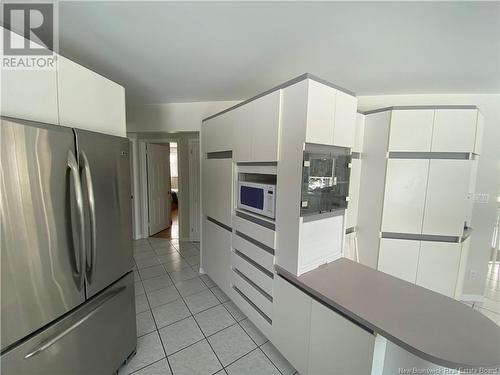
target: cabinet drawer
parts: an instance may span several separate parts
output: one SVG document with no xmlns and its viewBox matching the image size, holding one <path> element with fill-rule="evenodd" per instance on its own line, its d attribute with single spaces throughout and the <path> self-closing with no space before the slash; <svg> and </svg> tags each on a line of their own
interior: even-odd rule
<svg viewBox="0 0 500 375">
<path fill-rule="evenodd" d="M 254 222 L 241 217 L 236 214 L 233 217 L 233 227 L 236 231 L 240 232 L 257 241 L 275 250 L 275 231 Z"/>
<path fill-rule="evenodd" d="M 133 274 L 129 274 L 99 294 L 65 317 L 1 356 L 2 374 L 111 374 L 116 372 L 120 366 L 136 348 L 136 320 L 134 302 L 134 291 Z"/>
<path fill-rule="evenodd" d="M 232 285 L 236 287 L 266 316 L 272 321 L 273 312 L 273 308 L 272 297 L 268 295 L 254 284 L 240 271 L 233 268 L 232 275 Z"/>
<path fill-rule="evenodd" d="M 246 256 L 254 261 L 271 273 L 274 271 L 274 255 L 270 253 L 270 252 L 243 238 L 241 234 L 232 234 L 232 244 L 233 248 L 244 254 Z"/>
<path fill-rule="evenodd" d="M 271 296 L 273 296 L 273 273 L 268 271 L 256 263 L 251 259 L 247 257 L 242 253 L 237 250 L 233 250 L 231 257 L 232 257 L 232 267 L 238 270 L 264 291 Z"/>
<path fill-rule="evenodd" d="M 378 265 L 378 270 L 384 272 L 412 283 L 416 281 L 417 268 L 419 257 L 420 245 L 420 241 L 407 240 L 391 239 L 382 238 L 380 242 L 380 247 Z"/>
<path fill-rule="evenodd" d="M 259 312 L 254 304 L 243 293 L 243 292 L 233 285 L 229 295 L 238 308 L 246 315 L 249 319 L 268 339 L 271 338 L 272 330 L 272 321 L 270 317 L 264 317 L 261 312 Z"/>
</svg>

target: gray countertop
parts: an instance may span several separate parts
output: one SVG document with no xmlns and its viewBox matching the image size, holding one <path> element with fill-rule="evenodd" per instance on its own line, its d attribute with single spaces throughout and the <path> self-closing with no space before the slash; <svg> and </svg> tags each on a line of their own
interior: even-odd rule
<svg viewBox="0 0 500 375">
<path fill-rule="evenodd" d="M 347 259 L 342 258 L 297 277 L 276 265 L 277 273 L 284 278 L 327 306 L 343 314 L 359 324 L 391 341 L 423 359 L 442 366 L 452 368 L 466 367 L 471 368 L 500 367 L 500 329 L 495 323 L 472 308 L 453 299 L 399 279 Z"/>
</svg>

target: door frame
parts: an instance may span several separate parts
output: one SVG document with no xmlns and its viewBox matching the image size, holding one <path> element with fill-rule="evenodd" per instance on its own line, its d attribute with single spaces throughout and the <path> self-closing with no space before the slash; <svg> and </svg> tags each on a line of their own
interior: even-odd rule
<svg viewBox="0 0 500 375">
<path fill-rule="evenodd" d="M 178 155 L 180 152 L 181 143 L 179 138 L 173 137 L 165 137 L 165 138 L 137 139 L 138 147 L 139 171 L 138 175 L 139 181 L 139 194 L 140 196 L 138 200 L 141 211 L 140 219 L 141 223 L 140 227 L 142 228 L 140 238 L 149 238 L 149 216 L 148 193 L 147 166 L 147 156 L 146 145 L 149 143 L 159 143 L 157 144 L 175 142 L 177 143 Z M 180 238 L 182 221 L 181 218 L 183 206 L 183 201 L 181 191 L 183 189 L 181 181 L 181 171 L 179 157 L 178 159 L 178 191 L 177 195 L 178 199 L 178 212 L 179 240 Z"/>
<path fill-rule="evenodd" d="M 188 138 L 189 169 L 189 180 L 190 214 L 189 218 L 190 220 L 190 234 L 189 236 L 191 241 L 201 241 L 201 143 L 199 137 Z M 197 185 L 193 183 L 194 179 L 194 172 L 192 167 L 195 160 L 191 152 L 194 143 L 198 143 L 199 157 L 197 161 L 199 166 L 198 171 Z M 199 237 L 196 239 L 194 238 L 192 233 L 193 223 L 196 218 L 199 222 L 199 233 L 198 231 Z M 195 200 L 196 195 L 198 195 L 199 214 L 197 216 L 194 211 L 192 202 Z"/>
</svg>

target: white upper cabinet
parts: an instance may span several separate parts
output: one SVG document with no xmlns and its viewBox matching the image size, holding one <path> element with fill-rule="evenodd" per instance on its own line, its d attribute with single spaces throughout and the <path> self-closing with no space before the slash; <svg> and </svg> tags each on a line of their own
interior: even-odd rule
<svg viewBox="0 0 500 375">
<path fill-rule="evenodd" d="M 125 92 L 123 87 L 72 61 L 61 56 L 58 60 L 58 83 L 59 105 L 59 119 L 61 125 L 119 136 L 126 136 L 125 105 Z"/>
<path fill-rule="evenodd" d="M 231 124 L 234 128 L 234 136 L 232 144 L 233 158 L 236 162 L 273 162 L 278 160 L 278 154 L 281 90 L 278 90 L 256 99 L 235 109 L 228 112 L 232 119 Z"/>
<path fill-rule="evenodd" d="M 425 213 L 423 223 L 422 233 L 439 235 L 460 236 L 463 234 L 464 223 L 468 217 L 467 210 L 470 205 L 468 203 L 468 197 L 470 186 L 470 178 L 473 161 L 469 160 L 430 160 L 430 165 L 426 199 L 425 204 Z"/>
<path fill-rule="evenodd" d="M 238 162 L 247 162 L 252 161 L 252 135 L 253 131 L 251 123 L 252 117 L 252 106 L 248 105 L 243 105 L 231 111 L 234 119 L 234 142 L 232 147 L 233 151 L 233 159 Z"/>
<path fill-rule="evenodd" d="M 387 165 L 386 184 L 383 207 L 382 232 L 391 232 L 421 234 L 428 174 L 429 160 L 397 159 L 389 159 Z"/>
<path fill-rule="evenodd" d="M 229 111 L 205 121 L 202 125 L 202 152 L 205 153 L 228 151 L 233 150 L 234 143 L 233 136 L 235 129 L 235 123 L 236 123 L 234 111 Z"/>
<path fill-rule="evenodd" d="M 278 90 L 259 98 L 250 103 L 253 111 L 252 122 L 252 127 L 253 131 L 252 138 L 252 157 L 254 162 L 267 162 L 278 161 L 278 157 L 280 113 L 281 90 Z"/>
<path fill-rule="evenodd" d="M 392 110 L 388 150 L 395 152 L 429 152 L 431 149 L 431 144 L 433 128 L 434 114 L 434 110 Z"/>
<path fill-rule="evenodd" d="M 474 152 L 476 140 L 476 128 L 478 112 L 477 109 L 437 109 L 435 112 L 434 126 L 431 150 L 433 152 Z"/>
<path fill-rule="evenodd" d="M 355 140 L 354 145 L 352 151 L 355 152 L 361 153 L 363 149 L 364 134 L 365 126 L 365 120 L 366 116 L 364 114 L 360 113 L 356 113 L 356 123 Z"/>
<path fill-rule="evenodd" d="M 56 72 L 57 66 L 52 69 L 42 70 L 17 70 L 2 69 L 0 81 L 1 83 L 1 115 L 11 117 L 53 124 L 59 124 L 58 116 L 57 97 L 57 74 Z M 24 43 L 24 38 L 17 34 L 1 28 L 2 34 L 2 44 L 3 42 L 3 33 L 8 33 L 14 46 Z"/>
<path fill-rule="evenodd" d="M 308 83 L 307 114 L 306 143 L 312 143 L 333 145 L 335 113 L 335 106 L 336 90 L 330 87 L 310 79 Z"/>
<path fill-rule="evenodd" d="M 313 143 L 333 145 L 353 148 L 355 143 L 356 131 L 356 118 L 357 98 L 328 86 L 313 80 L 309 80 L 308 93 L 307 125 L 306 136 L 306 143 Z"/>
<path fill-rule="evenodd" d="M 356 124 L 357 98 L 343 92 L 336 90 L 334 125 L 333 145 L 353 148 L 355 143 Z"/>
<path fill-rule="evenodd" d="M 476 128 L 476 133 L 474 147 L 474 153 L 480 155 L 481 153 L 483 137 L 484 127 L 484 117 L 482 113 L 478 111 L 477 123 Z"/>
</svg>

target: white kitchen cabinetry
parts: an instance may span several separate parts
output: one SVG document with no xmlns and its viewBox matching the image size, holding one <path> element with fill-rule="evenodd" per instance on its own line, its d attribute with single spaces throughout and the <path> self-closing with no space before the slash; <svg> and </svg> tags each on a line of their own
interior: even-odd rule
<svg viewBox="0 0 500 375">
<path fill-rule="evenodd" d="M 325 306 L 313 300 L 311 308 L 311 318 L 309 348 L 308 375 L 343 374 L 370 374 L 372 365 L 373 356 L 375 341 L 375 335 L 366 331 Z"/>
<path fill-rule="evenodd" d="M 429 160 L 399 159 L 388 159 L 387 166 L 386 183 L 383 208 L 382 228 L 382 232 L 416 233 L 420 234 L 422 231 L 422 221 L 423 217 L 429 165 Z"/>
<path fill-rule="evenodd" d="M 471 231 L 472 200 L 475 190 L 475 180 L 478 156 L 481 146 L 483 116 L 475 106 L 447 106 L 429 107 L 393 107 L 365 113 L 365 135 L 358 218 L 359 226 L 358 235 L 359 251 L 361 259 L 369 252 L 377 234 L 381 237 L 377 265 L 379 270 L 450 296 L 460 298 L 467 258 L 461 244 Z M 382 209 L 374 211 L 372 201 L 377 199 L 373 194 L 375 180 L 384 181 Z"/>
<path fill-rule="evenodd" d="M 333 145 L 339 146 L 353 148 L 355 143 L 356 121 L 357 99 L 355 96 L 336 90 L 336 95 L 334 117 Z"/>
<path fill-rule="evenodd" d="M 412 283 L 415 283 L 416 279 L 420 248 L 420 241 L 411 240 L 393 239 L 382 238 L 380 241 L 380 245 L 378 265 L 378 270 Z"/>
<path fill-rule="evenodd" d="M 471 209 L 468 196 L 470 184 L 470 177 L 473 161 L 469 160 L 430 160 L 430 165 L 425 204 L 424 217 L 422 231 L 423 234 L 456 236 L 459 237 L 463 234 L 464 228 L 464 224 L 468 216 L 466 210 Z"/>
<path fill-rule="evenodd" d="M 248 103 L 228 112 L 233 120 L 232 125 L 234 128 L 233 153 L 233 159 L 237 162 L 273 162 L 278 160 L 278 143 L 280 116 L 280 107 L 281 89 L 253 100 Z"/>
<path fill-rule="evenodd" d="M 418 262 L 418 267 L 416 284 L 421 286 L 441 293 L 453 298 L 455 294 L 460 263 L 461 253 L 461 243 L 455 243 L 422 241 L 420 247 L 420 254 Z"/>
<path fill-rule="evenodd" d="M 388 150 L 396 152 L 429 152 L 431 148 L 431 144 L 434 118 L 434 110 L 393 110 L 391 116 L 391 123 Z"/>
<path fill-rule="evenodd" d="M 355 143 L 356 121 L 356 114 L 357 100 L 355 96 L 350 95 L 318 82 L 311 80 L 308 87 L 308 102 L 307 115 L 306 142 L 310 143 L 325 144 L 353 148 Z"/>
<path fill-rule="evenodd" d="M 76 63 L 59 55 L 58 62 L 58 81 L 59 119 L 61 125 L 126 137 L 125 107 L 125 92 L 123 87 Z"/>
<path fill-rule="evenodd" d="M 42 70 L 2 69 L 0 80 L 1 80 L 1 115 L 16 118 L 53 124 L 59 124 L 57 101 L 57 68 L 55 65 L 53 69 Z M 13 45 L 23 45 L 25 39 L 17 34 L 0 27 L 2 34 L 2 44 L 4 35 L 11 38 Z"/>
<path fill-rule="evenodd" d="M 350 228 L 357 226 L 357 221 L 358 207 L 360 186 L 361 172 L 361 159 L 352 159 L 351 164 L 350 176 L 349 183 L 349 196 L 348 207 L 345 213 L 346 222 L 345 227 Z"/>
<path fill-rule="evenodd" d="M 277 275 L 274 280 L 274 288 L 275 292 L 274 305 L 274 316 L 272 342 L 280 352 L 284 355 L 300 374 L 304 375 L 308 373 L 309 363 L 309 346 L 311 315 L 311 306 L 312 302 L 311 298 L 281 277 Z"/>
<path fill-rule="evenodd" d="M 231 228 L 232 207 L 233 177 L 233 168 L 231 159 L 202 159 L 202 195 L 203 215 L 208 216 L 216 220 Z"/>
<path fill-rule="evenodd" d="M 435 116 L 431 151 L 436 152 L 474 152 L 474 148 L 476 136 L 476 128 L 478 113 L 477 109 L 436 109 Z"/>
<path fill-rule="evenodd" d="M 212 279 L 226 294 L 230 293 L 230 289 L 231 257 L 231 232 L 204 217 L 203 222 L 202 235 L 203 249 L 202 258 L 203 269 Z"/>
</svg>

